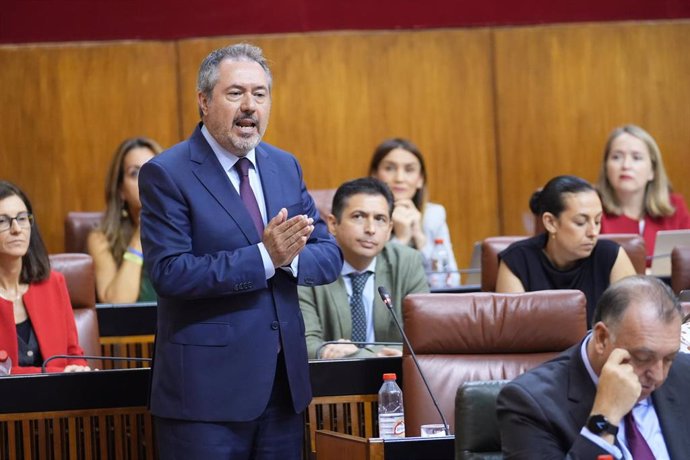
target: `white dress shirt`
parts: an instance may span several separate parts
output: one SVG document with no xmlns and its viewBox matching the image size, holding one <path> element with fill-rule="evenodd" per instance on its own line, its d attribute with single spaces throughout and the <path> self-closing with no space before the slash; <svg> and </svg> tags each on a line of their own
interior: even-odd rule
<svg viewBox="0 0 690 460">
<path fill-rule="evenodd" d="M 231 153 L 222 147 L 209 132 L 204 124 L 201 129 L 202 134 L 211 147 L 215 155 L 238 194 L 239 194 L 240 179 L 239 174 L 234 166 L 240 157 Z M 256 153 L 254 148 L 245 157 L 250 160 L 252 166 L 248 173 L 250 184 L 259 208 L 264 226 L 268 224 L 267 213 L 263 189 L 256 159 Z M 275 273 L 275 268 L 272 260 L 263 242 L 259 242 L 258 247 L 262 258 L 266 279 L 273 277 Z M 281 267 L 296 277 L 297 273 L 299 254 L 293 260 L 289 267 Z"/>
</svg>

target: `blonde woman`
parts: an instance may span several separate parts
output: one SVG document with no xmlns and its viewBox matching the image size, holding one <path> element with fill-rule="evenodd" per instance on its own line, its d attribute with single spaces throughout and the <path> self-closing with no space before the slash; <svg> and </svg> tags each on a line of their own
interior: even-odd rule
<svg viewBox="0 0 690 460">
<path fill-rule="evenodd" d="M 690 229 L 690 215 L 682 195 L 671 192 L 671 184 L 666 174 L 659 148 L 652 136 L 643 129 L 634 125 L 625 125 L 615 129 L 609 136 L 606 144 L 597 187 L 599 190 L 604 208 L 604 213 L 601 224 L 601 233 L 636 233 L 642 235 L 645 241 L 649 267 L 654 251 L 656 234 L 658 230 Z"/>
<path fill-rule="evenodd" d="M 161 148 L 155 141 L 142 137 L 126 139 L 118 148 L 111 162 L 107 178 L 105 194 L 107 206 L 103 220 L 98 228 L 90 233 L 87 242 L 88 252 L 94 259 L 97 293 L 100 302 L 117 303 L 125 303 L 156 300 L 156 295 L 143 268 L 143 258 L 139 224 L 141 205 L 139 198 L 138 176 L 141 166 L 160 152 Z"/>
</svg>

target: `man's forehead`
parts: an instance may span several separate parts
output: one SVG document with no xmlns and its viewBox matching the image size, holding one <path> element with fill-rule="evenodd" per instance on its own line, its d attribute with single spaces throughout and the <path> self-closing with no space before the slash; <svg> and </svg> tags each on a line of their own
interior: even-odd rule
<svg viewBox="0 0 690 460">
<path fill-rule="evenodd" d="M 359 210 L 360 211 L 370 213 L 387 213 L 388 209 L 388 203 L 383 195 L 377 194 L 357 193 L 352 195 L 351 195 L 347 201 L 345 208 L 351 212 Z"/>
<path fill-rule="evenodd" d="M 665 354 L 664 350 L 672 350 L 675 346 L 677 349 L 680 338 L 680 332 L 681 320 L 679 315 L 673 315 L 669 318 L 659 314 L 658 306 L 652 305 L 643 305 L 637 304 L 629 307 L 624 313 L 621 321 L 610 329 L 616 338 L 616 342 L 626 347 L 629 351 L 640 350 L 652 351 Z"/>
<path fill-rule="evenodd" d="M 262 80 L 268 83 L 268 75 L 263 67 L 255 61 L 249 60 L 225 59 L 219 65 L 220 73 L 228 76 L 237 77 L 250 77 Z"/>
</svg>

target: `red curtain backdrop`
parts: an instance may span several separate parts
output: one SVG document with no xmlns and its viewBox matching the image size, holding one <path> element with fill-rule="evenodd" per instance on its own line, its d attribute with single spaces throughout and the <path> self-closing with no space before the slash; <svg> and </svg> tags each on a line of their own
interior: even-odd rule
<svg viewBox="0 0 690 460">
<path fill-rule="evenodd" d="M 415 29 L 578 22 L 688 18 L 690 14 L 690 0 L 590 0 L 568 1 L 540 0 L 476 0 L 472 1 L 454 0 L 247 0 L 240 2 L 227 0 L 0 0 L 0 43 L 15 43 L 131 39 L 164 40 L 192 37 L 299 32 L 335 30 Z"/>
</svg>

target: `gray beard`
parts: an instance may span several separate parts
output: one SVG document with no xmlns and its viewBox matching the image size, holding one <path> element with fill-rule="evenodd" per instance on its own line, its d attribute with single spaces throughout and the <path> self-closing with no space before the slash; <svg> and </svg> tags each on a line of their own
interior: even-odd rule
<svg viewBox="0 0 690 460">
<path fill-rule="evenodd" d="M 257 146 L 261 142 L 262 136 L 259 134 L 257 134 L 247 138 L 233 135 L 230 134 L 225 137 L 226 145 L 223 146 L 232 153 L 236 155 L 244 156 Z"/>
</svg>

